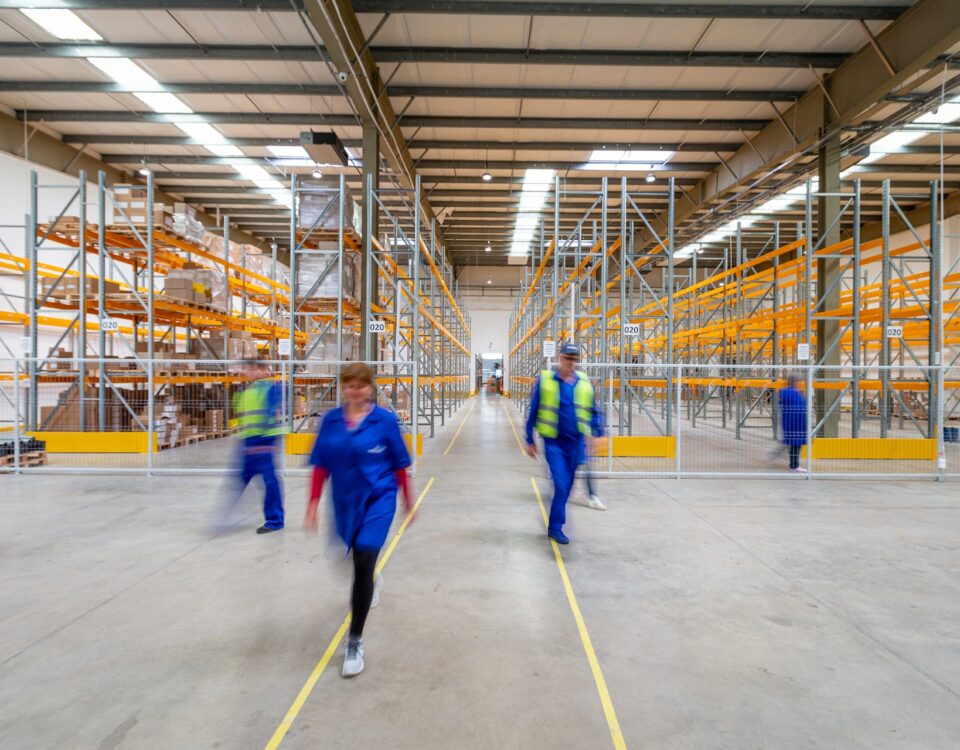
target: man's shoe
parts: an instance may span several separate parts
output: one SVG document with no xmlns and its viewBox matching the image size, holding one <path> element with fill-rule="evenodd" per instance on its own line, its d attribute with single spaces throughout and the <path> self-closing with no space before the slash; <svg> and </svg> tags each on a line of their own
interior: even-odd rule
<svg viewBox="0 0 960 750">
<path fill-rule="evenodd" d="M 558 544 L 565 545 L 569 544 L 569 539 L 563 532 L 558 530 L 559 531 L 554 531 L 548 532 L 548 537 L 553 540 L 557 542 Z"/>
<path fill-rule="evenodd" d="M 342 668 L 342 676 L 347 678 L 356 676 L 363 671 L 364 666 L 362 641 L 348 641 L 345 651 L 344 660 Z"/>
<path fill-rule="evenodd" d="M 602 511 L 608 510 L 607 509 L 606 505 L 595 495 L 590 495 L 588 501 L 588 506 L 592 509 Z"/>
<path fill-rule="evenodd" d="M 256 534 L 265 534 L 273 532 L 282 530 L 283 527 L 275 528 L 269 527 L 264 525 L 256 529 Z"/>
</svg>

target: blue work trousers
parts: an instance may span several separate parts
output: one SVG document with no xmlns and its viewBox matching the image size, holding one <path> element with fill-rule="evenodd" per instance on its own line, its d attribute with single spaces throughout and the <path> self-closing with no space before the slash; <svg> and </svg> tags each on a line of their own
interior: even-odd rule
<svg viewBox="0 0 960 750">
<path fill-rule="evenodd" d="M 251 451 L 247 449 L 242 449 L 242 465 L 239 477 L 241 483 L 238 492 L 238 496 L 257 475 L 261 476 L 265 487 L 264 506 L 265 527 L 273 529 L 279 529 L 284 527 L 284 512 L 281 487 L 275 471 L 274 462 L 274 452 L 272 448 Z"/>
<path fill-rule="evenodd" d="M 549 516 L 548 531 L 553 532 L 560 531 L 566 520 L 566 504 L 573 487 L 580 454 L 580 440 L 561 439 L 544 439 L 544 449 L 546 459 L 554 486 L 554 493 Z"/>
</svg>

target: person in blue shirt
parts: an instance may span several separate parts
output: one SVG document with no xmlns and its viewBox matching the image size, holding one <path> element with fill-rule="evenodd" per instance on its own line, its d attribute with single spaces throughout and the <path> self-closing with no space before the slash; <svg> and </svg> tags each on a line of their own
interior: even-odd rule
<svg viewBox="0 0 960 750">
<path fill-rule="evenodd" d="M 525 431 L 528 456 L 536 459 L 538 452 L 534 437 L 535 428 L 543 440 L 545 456 L 554 486 L 548 525 L 548 536 L 559 544 L 569 544 L 569 539 L 562 530 L 566 520 L 566 504 L 574 483 L 577 468 L 585 452 L 585 441 L 591 437 L 602 437 L 603 429 L 600 415 L 595 404 L 593 385 L 585 374 L 574 369 L 580 358 L 579 348 L 573 344 L 566 344 L 559 350 L 557 370 L 543 370 L 533 389 Z"/>
<path fill-rule="evenodd" d="M 413 492 L 406 470 L 411 461 L 395 415 L 376 405 L 373 373 L 366 364 L 352 363 L 343 368 L 341 375 L 343 406 L 327 413 L 322 421 L 310 458 L 314 470 L 305 522 L 308 532 L 315 533 L 317 528 L 317 510 L 325 481 L 329 476 L 332 486 L 332 501 L 336 533 L 354 558 L 354 577 L 352 595 L 352 617 L 342 670 L 343 677 L 351 677 L 360 673 L 364 668 L 362 636 L 367 616 L 377 597 L 375 572 L 378 556 L 386 540 L 395 513 L 398 488 L 402 488 L 405 508 L 408 515 L 413 509 Z"/>
<path fill-rule="evenodd" d="M 284 529 L 284 514 L 282 489 L 275 470 L 275 456 L 279 435 L 283 432 L 281 419 L 282 397 L 281 386 L 272 377 L 269 367 L 259 360 L 251 360 L 244 365 L 244 373 L 249 385 L 242 391 L 234 395 L 231 426 L 237 428 L 240 441 L 238 448 L 238 467 L 235 473 L 235 485 L 216 529 L 221 530 L 229 526 L 229 518 L 248 484 L 259 475 L 262 479 L 265 491 L 263 503 L 265 522 L 256 530 L 259 535 Z"/>
<path fill-rule="evenodd" d="M 779 393 L 779 405 L 780 411 L 783 443 L 789 448 L 790 462 L 790 471 L 797 473 L 806 473 L 806 468 L 800 466 L 800 456 L 801 448 L 807 444 L 807 406 L 805 397 L 798 387 L 798 378 L 794 375 L 788 375 L 785 386 Z"/>
</svg>

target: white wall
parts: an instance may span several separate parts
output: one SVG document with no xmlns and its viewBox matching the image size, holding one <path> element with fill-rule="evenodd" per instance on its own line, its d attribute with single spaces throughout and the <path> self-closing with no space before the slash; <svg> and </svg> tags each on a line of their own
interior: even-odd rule
<svg viewBox="0 0 960 750">
<path fill-rule="evenodd" d="M 50 222 L 62 212 L 67 216 L 78 216 L 80 203 L 76 200 L 67 206 L 79 183 L 79 179 L 0 151 L 0 253 L 26 258 L 26 226 L 31 202 L 30 187 L 31 171 L 38 173 L 38 218 L 40 223 Z M 0 288 L 7 297 L 0 299 L 1 309 L 27 312 L 24 300 L 25 285 L 23 276 L 10 271 L 0 272 Z M 25 330 L 20 325 L 8 324 L 0 325 L 0 357 L 23 355 L 20 342 Z M 49 241 L 44 244 L 39 262 L 64 268 L 76 253 L 72 250 L 61 250 Z M 63 332 L 62 328 L 45 327 L 38 330 L 38 353 L 44 356 Z M 97 219 L 97 185 L 88 178 L 87 180 L 87 220 L 94 225 Z M 44 309 L 41 314 L 50 317 L 73 317 L 73 313 L 62 313 Z M 72 337 L 68 336 L 64 343 L 65 348 L 72 350 Z M 88 269 L 95 274 L 95 263 L 87 257 Z M 108 202 L 108 215 L 112 214 L 112 209 Z"/>
<path fill-rule="evenodd" d="M 472 337 L 470 346 L 472 355 L 494 352 L 503 353 L 504 377 L 504 388 L 509 389 L 510 368 L 509 363 L 509 331 L 513 306 L 513 300 L 508 297 L 487 297 L 466 293 L 463 297 L 466 308 L 470 316 Z M 473 383 L 476 374 L 473 367 L 473 357 L 471 357 L 471 383 Z"/>
</svg>

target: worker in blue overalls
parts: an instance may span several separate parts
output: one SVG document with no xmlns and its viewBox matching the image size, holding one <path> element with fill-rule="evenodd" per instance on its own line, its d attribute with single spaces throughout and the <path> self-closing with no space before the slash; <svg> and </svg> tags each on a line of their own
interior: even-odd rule
<svg viewBox="0 0 960 750">
<path fill-rule="evenodd" d="M 279 436 L 282 432 L 281 415 L 282 394 L 280 384 L 270 377 L 270 371 L 265 363 L 255 360 L 245 364 L 245 373 L 249 386 L 234 396 L 232 426 L 238 427 L 240 441 L 239 454 L 238 487 L 232 500 L 234 505 L 251 480 L 259 475 L 263 480 L 265 491 L 263 504 L 265 521 L 257 530 L 258 535 L 281 530 L 284 526 L 284 512 L 281 486 L 276 475 L 274 457 Z"/>
<path fill-rule="evenodd" d="M 580 350 L 575 344 L 566 344 L 560 349 L 557 369 L 542 371 L 532 393 L 526 427 L 527 454 L 532 458 L 537 458 L 537 449 L 533 433 L 535 428 L 543 440 L 545 456 L 554 485 L 554 492 L 548 524 L 548 536 L 559 544 L 569 544 L 569 539 L 561 530 L 566 520 L 566 504 L 574 483 L 576 472 L 584 446 L 584 441 L 593 437 L 601 437 L 603 433 L 601 418 L 595 404 L 594 388 L 587 375 L 574 369 L 580 358 Z"/>
<path fill-rule="evenodd" d="M 414 494 L 407 472 L 411 460 L 395 415 L 377 405 L 374 374 L 366 364 L 355 362 L 344 367 L 341 373 L 343 406 L 328 412 L 322 421 L 310 458 L 314 468 L 305 523 L 307 531 L 315 533 L 318 525 L 317 510 L 325 481 L 330 477 L 332 488 L 332 504 L 336 532 L 354 559 L 354 577 L 351 600 L 352 614 L 341 674 L 345 677 L 357 676 L 364 669 L 363 632 L 368 613 L 378 600 L 382 577 L 376 574 L 377 561 L 395 515 L 398 490 L 402 490 L 405 512 L 410 515 L 414 509 Z"/>
</svg>

